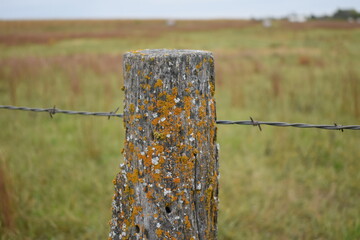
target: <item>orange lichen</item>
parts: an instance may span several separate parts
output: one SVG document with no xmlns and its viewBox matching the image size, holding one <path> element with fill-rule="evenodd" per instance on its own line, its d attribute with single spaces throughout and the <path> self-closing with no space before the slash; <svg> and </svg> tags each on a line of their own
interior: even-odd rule
<svg viewBox="0 0 360 240">
<path fill-rule="evenodd" d="M 133 211 L 133 215 L 136 215 L 142 211 L 142 207 L 140 206 L 134 206 Z"/>
<path fill-rule="evenodd" d="M 189 230 L 191 228 L 191 224 L 189 220 L 189 217 L 187 216 L 184 217 L 185 225 Z"/>
<path fill-rule="evenodd" d="M 163 233 L 163 230 L 162 230 L 159 228 L 155 230 L 155 234 L 156 233 L 158 237 L 161 237 Z"/>
<path fill-rule="evenodd" d="M 163 87 L 163 83 L 161 79 L 157 79 L 157 81 L 154 86 L 156 88 L 162 88 Z"/>
<path fill-rule="evenodd" d="M 138 159 L 142 159 L 144 163 L 144 164 L 146 167 L 150 167 L 152 164 L 151 157 L 148 156 L 150 155 L 143 155 L 139 153 L 138 155 Z"/>
<path fill-rule="evenodd" d="M 152 192 L 148 191 L 146 194 L 147 199 L 153 199 L 153 197 Z"/>
<path fill-rule="evenodd" d="M 162 154 L 164 151 L 164 146 L 160 145 L 156 145 L 158 146 L 154 146 L 155 150 L 155 154 L 158 155 Z"/>
<path fill-rule="evenodd" d="M 155 107 L 151 105 L 149 106 L 148 107 L 149 112 L 150 111 L 154 111 L 154 109 Z M 153 125 L 154 125 L 154 124 L 153 123 Z"/>
<path fill-rule="evenodd" d="M 142 89 L 143 87 L 143 89 L 148 91 L 149 89 L 150 91 L 151 87 L 149 84 L 142 84 L 140 85 Z"/>
<path fill-rule="evenodd" d="M 136 169 L 131 173 L 129 172 L 125 175 L 127 175 L 127 179 L 131 182 L 133 183 L 137 183 L 139 179 L 139 173 L 138 169 Z"/>
<path fill-rule="evenodd" d="M 180 108 L 175 108 L 173 111 L 175 115 L 180 115 L 180 114 L 183 110 Z"/>
<path fill-rule="evenodd" d="M 167 137 L 166 136 L 164 133 L 158 132 L 154 132 L 154 134 L 153 134 L 155 139 L 159 140 L 163 140 Z"/>
<path fill-rule="evenodd" d="M 126 64 L 126 72 L 129 72 L 131 69 L 131 65 L 130 64 Z"/>
<path fill-rule="evenodd" d="M 131 142 L 126 142 L 126 144 L 130 152 L 133 152 L 134 150 L 134 144 Z"/>
<path fill-rule="evenodd" d="M 151 122 L 152 125 L 157 125 L 159 120 L 161 119 L 158 118 L 154 118 Z"/>
<path fill-rule="evenodd" d="M 134 113 L 135 111 L 135 105 L 134 104 L 130 104 L 130 105 L 129 109 L 130 113 Z"/>
<path fill-rule="evenodd" d="M 211 96 L 214 96 L 215 94 L 215 85 L 214 84 L 210 82 L 209 85 L 210 83 L 210 88 Z"/>
<path fill-rule="evenodd" d="M 186 156 L 182 156 L 179 158 L 180 162 L 184 163 L 188 163 L 187 162 L 189 158 Z"/>
<path fill-rule="evenodd" d="M 160 174 L 156 173 L 155 172 L 152 176 L 155 182 L 160 182 L 162 178 L 162 176 Z"/>
</svg>

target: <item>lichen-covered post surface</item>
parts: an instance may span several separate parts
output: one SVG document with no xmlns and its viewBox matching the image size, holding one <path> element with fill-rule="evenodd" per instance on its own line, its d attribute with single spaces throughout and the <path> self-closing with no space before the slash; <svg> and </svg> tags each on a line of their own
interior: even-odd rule
<svg viewBox="0 0 360 240">
<path fill-rule="evenodd" d="M 123 61 L 125 90 L 124 123 L 126 130 L 126 137 L 124 145 L 124 164 L 120 166 L 120 171 L 114 180 L 115 190 L 113 200 L 111 226 L 109 238 L 114 240 L 123 239 L 201 239 L 208 240 L 217 238 L 218 184 L 218 155 L 216 143 L 216 116 L 214 94 L 215 89 L 214 68 L 214 60 L 211 52 L 192 50 L 170 50 L 161 49 L 136 51 L 125 53 Z"/>
</svg>

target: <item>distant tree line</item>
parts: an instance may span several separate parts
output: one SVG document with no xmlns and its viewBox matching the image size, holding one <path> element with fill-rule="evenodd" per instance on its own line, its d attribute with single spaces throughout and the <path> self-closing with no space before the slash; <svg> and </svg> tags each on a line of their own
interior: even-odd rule
<svg viewBox="0 0 360 240">
<path fill-rule="evenodd" d="M 317 20 L 343 20 L 356 19 L 360 19 L 360 13 L 358 12 L 354 9 L 343 9 L 345 10 L 339 9 L 332 15 L 326 15 L 320 16 L 310 15 L 310 18 L 308 19 Z"/>
</svg>

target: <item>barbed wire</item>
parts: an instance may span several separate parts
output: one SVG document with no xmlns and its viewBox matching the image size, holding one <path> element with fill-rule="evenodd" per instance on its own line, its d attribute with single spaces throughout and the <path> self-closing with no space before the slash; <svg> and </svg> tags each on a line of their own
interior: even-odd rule
<svg viewBox="0 0 360 240">
<path fill-rule="evenodd" d="M 24 107 L 20 107 L 5 105 L 0 105 L 0 109 L 17 110 L 27 111 L 38 112 L 47 112 L 49 113 L 51 118 L 57 113 L 67 114 L 80 115 L 84 115 L 88 116 L 92 115 L 93 116 L 107 116 L 110 120 L 110 117 L 118 117 L 122 118 L 124 114 L 117 114 L 118 108 L 113 112 L 94 112 L 78 111 L 64 110 L 58 109 L 54 106 L 53 108 L 34 108 Z"/>
<path fill-rule="evenodd" d="M 223 125 L 248 125 L 257 126 L 261 132 L 262 130 L 261 125 L 266 125 L 278 127 L 285 127 L 306 128 L 315 128 L 329 130 L 360 130 L 360 125 L 339 125 L 335 122 L 334 125 L 318 125 L 302 123 L 273 122 L 259 121 L 254 121 L 252 117 L 250 117 L 250 120 L 233 121 L 225 120 L 217 120 L 216 123 Z M 107 116 L 109 120 L 111 116 L 112 117 L 119 117 L 121 118 L 125 116 L 117 112 L 119 108 L 112 112 L 94 112 L 78 111 L 64 110 L 58 109 L 54 106 L 53 108 L 38 108 L 20 107 L 5 105 L 0 105 L 0 109 L 15 110 L 29 111 L 36 112 L 48 112 L 51 118 L 57 113 L 66 114 L 70 114 L 90 116 Z"/>
<path fill-rule="evenodd" d="M 360 125 L 339 125 L 335 123 L 333 124 L 335 125 L 318 125 L 302 123 L 296 123 L 276 122 L 255 121 L 251 120 L 239 121 L 237 121 L 217 120 L 216 123 L 219 124 L 228 124 L 247 125 L 251 125 L 259 127 L 260 132 L 262 130 L 260 125 L 266 125 L 280 127 L 285 127 L 306 128 L 314 128 L 330 130 L 342 130 L 340 131 L 347 130 L 360 130 Z"/>
</svg>

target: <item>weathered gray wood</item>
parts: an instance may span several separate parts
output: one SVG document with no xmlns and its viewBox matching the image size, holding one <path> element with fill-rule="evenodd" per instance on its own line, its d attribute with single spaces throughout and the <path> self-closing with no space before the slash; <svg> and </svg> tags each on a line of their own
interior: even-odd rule
<svg viewBox="0 0 360 240">
<path fill-rule="evenodd" d="M 143 50 L 126 53 L 124 57 L 124 78 L 125 82 L 124 121 L 126 132 L 126 139 L 124 145 L 124 155 L 125 163 L 121 166 L 121 170 L 114 180 L 115 190 L 113 205 L 113 214 L 111 222 L 110 239 L 217 239 L 218 183 L 218 156 L 216 142 L 216 116 L 214 94 L 214 66 L 213 57 L 210 52 L 189 50 Z"/>
</svg>

